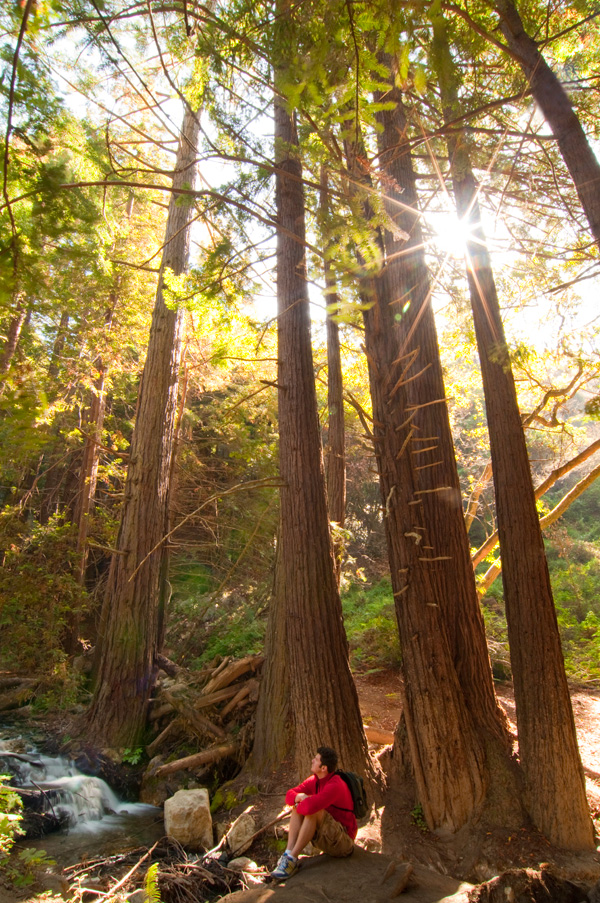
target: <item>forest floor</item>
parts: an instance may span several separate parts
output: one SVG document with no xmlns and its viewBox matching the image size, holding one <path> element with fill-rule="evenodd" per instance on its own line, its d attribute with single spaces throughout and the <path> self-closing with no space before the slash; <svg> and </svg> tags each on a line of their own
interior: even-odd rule
<svg viewBox="0 0 600 903">
<path fill-rule="evenodd" d="M 386 796 L 387 809 L 374 809 L 368 822 L 359 829 L 357 850 L 349 860 L 334 860 L 324 856 L 305 858 L 296 876 L 284 885 L 268 885 L 237 892 L 222 899 L 228 903 L 353 903 L 382 903 L 393 899 L 403 863 L 411 863 L 414 872 L 401 899 L 407 903 L 466 903 L 468 893 L 474 886 L 512 868 L 537 869 L 546 862 L 555 876 L 573 881 L 584 889 L 581 896 L 600 879 L 600 852 L 577 854 L 555 849 L 534 830 L 500 830 L 465 833 L 445 839 L 427 830 L 417 807 L 406 800 L 393 800 Z M 572 686 L 572 699 L 590 806 L 600 832 L 600 687 Z M 364 724 L 393 732 L 397 722 L 401 704 L 401 685 L 398 671 L 389 670 L 355 676 Z M 516 716 L 512 684 L 496 684 L 497 695 L 507 713 L 516 742 Z M 263 823 L 283 805 L 283 795 L 265 793 L 257 805 Z M 276 856 L 269 841 L 256 845 L 249 854 L 258 862 L 271 868 Z M 556 895 L 542 899 L 562 899 Z"/>
<path fill-rule="evenodd" d="M 600 853 L 578 856 L 553 849 L 543 837 L 534 831 L 497 830 L 476 838 L 472 835 L 445 842 L 429 831 L 423 831 L 413 813 L 398 806 L 399 816 L 389 817 L 394 808 L 387 798 L 388 808 L 380 823 L 381 851 L 397 856 L 401 852 L 402 858 L 429 866 L 444 873 L 460 875 L 474 882 L 487 880 L 502 871 L 513 866 L 525 867 L 551 861 L 566 878 L 579 873 L 583 878 L 588 871 L 600 877 Z M 571 685 L 571 695 L 581 757 L 586 779 L 587 795 L 597 832 L 600 837 L 600 687 L 596 684 L 586 685 Z M 398 672 L 392 670 L 355 676 L 364 724 L 393 731 L 397 721 L 401 696 L 401 684 Z M 506 712 L 517 748 L 516 710 L 512 683 L 495 683 L 496 695 Z"/>
<path fill-rule="evenodd" d="M 571 880 L 587 890 L 600 880 L 600 853 L 574 854 L 554 849 L 535 831 L 496 830 L 464 833 L 445 839 L 427 830 L 419 810 L 409 796 L 392 798 L 388 792 L 385 801 L 387 808 L 373 808 L 367 823 L 360 827 L 355 853 L 347 860 L 335 860 L 325 856 L 305 857 L 298 875 L 282 886 L 270 881 L 221 898 L 228 903 L 381 903 L 394 899 L 403 863 L 411 863 L 413 874 L 401 898 L 406 903 L 464 903 L 472 887 L 510 868 L 539 868 L 541 863 L 550 863 L 554 874 Z M 574 686 L 572 690 L 572 701 L 591 809 L 600 832 L 600 687 Z M 401 709 L 401 686 L 399 672 L 390 670 L 355 675 L 364 724 L 393 732 Z M 292 771 L 284 767 L 260 786 L 262 791 L 226 816 L 229 822 L 251 801 L 257 825 L 266 824 L 284 808 L 284 791 L 294 782 Z M 260 836 L 247 854 L 260 866 L 263 876 L 273 867 L 280 851 L 285 830 L 278 826 L 279 845 L 271 833 Z M 514 695 L 510 684 L 496 684 L 496 691 L 516 733 Z M 0 903 L 60 900 L 49 893 L 41 897 L 33 894 L 8 892 L 0 885 Z M 242 774 L 233 784 L 246 780 Z M 223 820 L 217 813 L 215 821 Z"/>
</svg>

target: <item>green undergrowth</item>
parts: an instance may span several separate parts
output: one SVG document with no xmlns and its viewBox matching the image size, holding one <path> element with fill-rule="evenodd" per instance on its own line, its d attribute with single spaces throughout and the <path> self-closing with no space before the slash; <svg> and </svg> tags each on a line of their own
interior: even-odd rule
<svg viewBox="0 0 600 903">
<path fill-rule="evenodd" d="M 557 527 L 546 535 L 546 551 L 566 671 L 569 679 L 575 681 L 600 681 L 600 553 L 592 542 L 574 539 L 565 527 Z M 510 671 L 507 628 L 503 599 L 502 582 L 499 578 L 490 588 L 483 601 L 483 610 L 487 636 L 495 676 L 501 679 L 511 678 Z"/>
<path fill-rule="evenodd" d="M 352 667 L 357 670 L 370 670 L 386 667 L 398 667 L 400 663 L 400 650 L 391 584 L 389 579 L 384 578 L 374 585 L 353 584 L 342 592 L 342 606 L 344 623 L 348 639 Z"/>
<path fill-rule="evenodd" d="M 172 601 L 167 640 L 167 645 L 176 659 L 188 667 L 200 669 L 218 656 L 240 657 L 262 651 L 266 629 L 268 612 L 268 594 L 264 591 L 255 595 L 248 593 L 231 593 L 216 600 L 205 592 L 191 597 L 177 588 Z M 342 592 L 342 606 L 344 622 L 349 644 L 352 667 L 360 671 L 399 666 L 400 652 L 390 580 L 385 578 L 374 584 L 359 583 L 347 585 Z"/>
</svg>

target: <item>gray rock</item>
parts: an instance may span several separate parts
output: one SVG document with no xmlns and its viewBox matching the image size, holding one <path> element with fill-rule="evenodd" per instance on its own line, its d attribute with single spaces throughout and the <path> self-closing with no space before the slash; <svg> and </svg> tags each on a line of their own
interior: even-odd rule
<svg viewBox="0 0 600 903">
<path fill-rule="evenodd" d="M 227 845 L 230 851 L 237 856 L 245 852 L 251 845 L 251 839 L 257 829 L 255 820 L 250 813 L 253 807 L 248 807 L 232 824 L 227 833 Z"/>
<path fill-rule="evenodd" d="M 165 827 L 166 834 L 176 840 L 183 846 L 192 849 L 204 848 L 209 850 L 213 844 L 213 830 L 208 791 L 204 788 L 191 790 L 179 790 L 171 798 L 166 800 L 164 805 Z"/>
</svg>

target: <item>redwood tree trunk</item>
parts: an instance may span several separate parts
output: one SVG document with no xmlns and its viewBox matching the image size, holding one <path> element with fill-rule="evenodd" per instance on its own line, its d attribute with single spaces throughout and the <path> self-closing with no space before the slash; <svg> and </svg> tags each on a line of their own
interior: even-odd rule
<svg viewBox="0 0 600 903">
<path fill-rule="evenodd" d="M 309 308 L 305 266 L 304 198 L 295 119 L 277 93 L 275 102 L 276 194 L 278 221 L 277 253 L 279 450 L 281 479 L 281 515 L 275 590 L 278 596 L 271 608 L 267 657 L 257 720 L 253 767 L 259 771 L 280 761 L 284 752 L 292 753 L 299 772 L 305 772 L 317 746 L 325 743 L 337 749 L 344 765 L 365 773 L 371 767 L 356 692 L 351 674 L 329 530 L 312 355 Z M 288 698 L 286 706 L 281 688 L 272 676 L 287 676 Z M 282 82 L 276 72 L 276 86 Z"/>
<path fill-rule="evenodd" d="M 559 79 L 547 63 L 534 40 L 526 33 L 520 16 L 512 0 L 495 0 L 495 7 L 500 17 L 500 29 L 529 82 L 532 93 L 556 139 L 563 159 L 573 181 L 596 243 L 600 246 L 600 164 L 588 141 L 584 131 L 566 92 Z"/>
<path fill-rule="evenodd" d="M 30 309 L 23 298 L 17 302 L 15 311 L 9 321 L 4 345 L 0 358 L 0 391 L 4 388 L 4 378 L 8 372 L 16 351 L 23 327 L 30 312 Z"/>
<path fill-rule="evenodd" d="M 96 489 L 99 460 L 99 447 L 101 442 L 106 406 L 106 385 L 107 367 L 99 354 L 93 363 L 98 375 L 93 381 L 92 398 L 86 424 L 86 431 L 81 468 L 79 476 L 79 486 L 75 517 L 78 530 L 77 546 L 78 562 L 77 578 L 80 584 L 84 586 L 88 552 L 87 540 L 89 527 L 89 518 L 93 507 Z M 105 317 L 105 329 L 110 331 L 113 316 L 117 301 L 116 293 L 112 292 L 109 305 Z"/>
<path fill-rule="evenodd" d="M 527 450 L 489 253 L 486 245 L 478 201 L 477 184 L 473 174 L 465 134 L 449 130 L 447 141 L 458 215 L 469 223 L 472 239 L 467 242 L 468 281 L 483 382 L 494 481 L 506 611 L 516 703 L 520 759 L 526 778 L 526 805 L 536 825 L 556 845 L 573 849 L 594 848 L 593 830 L 585 792 L 585 786 L 543 542 L 537 511 Z M 445 120 L 455 120 L 460 111 L 454 70 L 441 19 L 434 22 L 434 44 Z"/>
<path fill-rule="evenodd" d="M 327 246 L 324 258 L 324 274 L 325 278 L 327 311 L 326 328 L 327 333 L 328 407 L 327 476 L 327 493 L 329 517 L 331 522 L 343 527 L 345 522 L 346 496 L 345 429 L 343 395 L 343 382 L 338 324 L 335 317 L 339 312 L 339 303 L 335 276 L 329 255 L 331 248 Z M 327 174 L 324 166 L 321 173 L 321 210 L 325 219 L 328 213 L 328 197 Z M 340 538 L 334 538 L 334 553 L 337 579 L 339 584 L 343 551 L 343 543 Z"/>
<path fill-rule="evenodd" d="M 61 318 L 54 341 L 50 363 L 48 369 L 48 377 L 50 381 L 55 381 L 59 375 L 60 360 L 66 340 L 69 321 L 69 312 L 65 309 L 61 314 Z"/>
<path fill-rule="evenodd" d="M 387 191 L 386 210 L 397 228 L 385 231 L 380 243 L 385 264 L 368 289 L 372 306 L 364 314 L 374 419 L 373 440 L 378 463 L 391 572 L 402 649 L 406 691 L 405 717 L 419 794 L 429 824 L 455 830 L 479 812 L 486 796 L 490 769 L 502 762 L 505 773 L 511 765 L 506 721 L 496 702 L 484 632 L 470 561 L 429 289 L 429 279 L 424 259 L 415 184 L 400 93 L 393 86 L 376 100 L 394 101 L 394 108 L 377 114 L 380 125 L 380 162 Z M 352 157 L 364 157 L 357 147 L 351 155 L 351 173 L 355 181 L 366 177 Z M 505 801 L 515 821 L 521 816 L 514 794 Z M 381 61 L 391 67 L 393 61 L 383 56 Z"/>
<path fill-rule="evenodd" d="M 182 341 L 183 311 L 167 307 L 163 294 L 165 269 L 169 268 L 179 275 L 186 269 L 189 250 L 189 225 L 194 206 L 177 194 L 172 194 L 169 207 L 164 250 L 146 360 L 140 390 L 136 423 L 132 439 L 124 502 L 116 553 L 113 557 L 103 609 L 96 665 L 95 692 L 88 715 L 88 737 L 108 747 L 133 747 L 139 744 L 144 730 L 149 696 L 155 679 L 155 658 L 159 638 L 165 574 L 163 545 L 152 551 L 165 535 L 169 508 L 169 489 Z M 188 108 L 185 113 L 172 187 L 193 187 L 195 182 L 198 119 Z"/>
</svg>

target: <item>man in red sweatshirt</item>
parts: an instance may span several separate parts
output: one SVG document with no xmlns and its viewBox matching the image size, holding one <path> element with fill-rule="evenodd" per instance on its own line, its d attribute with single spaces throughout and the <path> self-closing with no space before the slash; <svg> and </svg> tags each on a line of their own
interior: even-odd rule
<svg viewBox="0 0 600 903">
<path fill-rule="evenodd" d="M 290 821 L 287 848 L 270 876 L 278 880 L 285 880 L 295 874 L 299 866 L 298 855 L 309 842 L 330 856 L 347 857 L 353 852 L 357 828 L 351 792 L 345 782 L 336 772 L 338 754 L 332 749 L 324 746 L 319 748 L 311 763 L 311 774 L 304 782 L 286 792 L 285 803 L 293 808 Z"/>
</svg>

